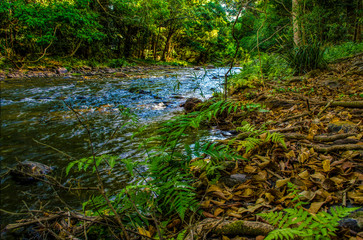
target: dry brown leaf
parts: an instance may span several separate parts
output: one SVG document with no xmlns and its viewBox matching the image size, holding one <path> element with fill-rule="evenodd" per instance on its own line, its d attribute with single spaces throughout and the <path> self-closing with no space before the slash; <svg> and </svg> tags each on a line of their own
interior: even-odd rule
<svg viewBox="0 0 363 240">
<path fill-rule="evenodd" d="M 151 236 L 150 232 L 143 228 L 139 227 L 138 226 L 138 230 L 139 234 L 144 235 L 151 238 Z"/>
<path fill-rule="evenodd" d="M 313 214 L 317 213 L 320 209 L 324 203 L 325 202 L 314 202 L 310 205 L 310 209 L 309 207 L 308 212 L 312 213 Z"/>
<path fill-rule="evenodd" d="M 316 194 L 316 192 L 310 191 L 306 191 L 308 190 L 301 192 L 299 195 L 301 196 L 301 200 L 304 201 L 311 201 L 315 198 Z"/>
<path fill-rule="evenodd" d="M 273 202 L 275 198 L 271 193 L 267 192 L 266 194 L 265 192 L 265 197 L 267 198 L 268 202 L 269 203 Z"/>
<path fill-rule="evenodd" d="M 215 200 L 211 200 L 209 201 L 215 205 L 219 206 L 224 205 L 226 201 L 224 200 L 219 201 Z"/>
<path fill-rule="evenodd" d="M 292 150 L 287 153 L 285 153 L 286 158 L 290 159 L 288 160 L 295 158 L 296 158 L 295 152 Z"/>
<path fill-rule="evenodd" d="M 290 178 L 288 178 L 286 179 L 277 180 L 276 183 L 276 188 L 279 188 L 286 185 L 289 181 L 290 183 Z"/>
<path fill-rule="evenodd" d="M 206 200 L 206 201 L 201 202 L 200 206 L 203 208 L 208 208 L 210 205 L 210 200 Z"/>
<path fill-rule="evenodd" d="M 170 229 L 179 225 L 180 225 L 181 221 L 180 219 L 174 219 L 172 222 L 167 225 L 167 228 Z M 152 226 L 151 224 L 150 226 Z"/>
<path fill-rule="evenodd" d="M 310 175 L 308 171 L 306 170 L 297 175 L 299 176 L 299 177 L 305 180 L 306 180 L 310 178 Z"/>
<path fill-rule="evenodd" d="M 321 182 L 323 182 L 325 179 L 326 178 L 325 175 L 321 174 L 323 173 L 317 172 L 313 174 L 312 173 L 311 178 L 313 178 L 315 181 L 316 179 L 319 180 Z"/>
<path fill-rule="evenodd" d="M 251 188 L 247 188 L 249 189 L 245 189 L 245 190 L 241 196 L 244 197 L 249 197 L 253 196 L 254 192 Z"/>
<path fill-rule="evenodd" d="M 331 160 L 327 159 L 323 161 L 322 164 L 323 169 L 325 172 L 329 172 L 330 170 L 330 161 Z"/>
<path fill-rule="evenodd" d="M 215 185 L 211 185 L 206 192 L 208 193 L 211 192 L 222 192 L 223 191 L 219 186 Z"/>
<path fill-rule="evenodd" d="M 361 192 L 348 192 L 348 197 L 353 200 L 355 204 L 363 205 L 363 193 Z"/>
<path fill-rule="evenodd" d="M 330 179 L 335 182 L 336 185 L 340 185 L 347 180 L 344 179 L 339 177 L 334 177 L 330 178 Z"/>
<path fill-rule="evenodd" d="M 253 173 L 257 171 L 257 168 L 250 165 L 246 165 L 248 166 L 245 166 L 244 171 L 246 173 Z"/>
<path fill-rule="evenodd" d="M 301 163 L 307 162 L 305 161 L 308 160 L 310 156 L 310 152 L 307 148 L 303 148 L 302 147 L 301 152 L 298 157 L 298 161 Z"/>
<path fill-rule="evenodd" d="M 227 197 L 225 196 L 223 192 L 218 192 L 216 191 L 212 193 L 213 195 L 225 200 L 228 200 L 232 198 L 232 195 L 230 195 Z"/>
<path fill-rule="evenodd" d="M 202 214 L 206 217 L 209 218 L 214 218 L 216 217 L 212 214 L 205 211 L 204 210 Z"/>
<path fill-rule="evenodd" d="M 264 133 L 260 135 L 259 134 L 260 139 L 264 141 L 265 140 L 267 136 L 267 132 Z"/>
<path fill-rule="evenodd" d="M 252 178 L 256 181 L 266 181 L 267 179 L 267 171 L 263 170 L 264 171 L 261 171 L 256 175 Z"/>
<path fill-rule="evenodd" d="M 229 210 L 229 212 L 227 209 L 226 215 L 237 218 L 242 218 L 242 215 L 237 213 L 237 212 Z"/>
<path fill-rule="evenodd" d="M 216 217 L 222 213 L 223 212 L 225 211 L 221 208 L 217 208 L 214 212 L 214 216 Z"/>
</svg>

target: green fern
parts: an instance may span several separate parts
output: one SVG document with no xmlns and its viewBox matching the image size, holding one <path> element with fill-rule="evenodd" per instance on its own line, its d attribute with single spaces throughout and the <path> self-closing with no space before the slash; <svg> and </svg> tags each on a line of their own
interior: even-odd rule
<svg viewBox="0 0 363 240">
<path fill-rule="evenodd" d="M 238 142 L 237 151 L 239 151 L 243 148 L 245 148 L 246 153 L 247 153 L 252 150 L 260 144 L 262 143 L 271 142 L 275 143 L 280 144 L 286 148 L 286 144 L 284 140 L 284 136 L 282 134 L 278 133 L 270 133 L 269 131 L 256 129 L 256 127 L 248 123 L 246 123 L 241 127 L 236 128 L 237 131 L 249 133 L 249 135 L 244 141 L 240 141 Z M 267 134 L 264 140 L 260 139 L 259 136 L 263 134 Z"/>
<path fill-rule="evenodd" d="M 304 239 L 330 239 L 331 236 L 335 236 L 335 232 L 340 220 L 348 215 L 352 212 L 357 210 L 360 208 L 354 208 L 336 207 L 330 209 L 331 214 L 327 212 L 322 211 L 316 214 L 311 214 L 300 206 L 305 203 L 300 201 L 297 188 L 291 184 L 289 190 L 294 197 L 293 202 L 296 202 L 294 208 L 289 208 L 279 212 L 260 213 L 258 215 L 264 218 L 271 224 L 279 228 L 269 233 L 269 235 L 264 239 L 268 240 L 277 239 L 292 239 L 296 236 L 304 237 Z"/>
</svg>

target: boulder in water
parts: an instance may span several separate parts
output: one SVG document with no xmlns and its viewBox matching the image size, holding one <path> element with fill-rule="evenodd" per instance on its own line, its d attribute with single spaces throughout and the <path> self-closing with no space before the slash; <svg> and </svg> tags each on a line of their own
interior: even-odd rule
<svg viewBox="0 0 363 240">
<path fill-rule="evenodd" d="M 202 102 L 200 99 L 196 98 L 188 98 L 185 103 L 180 106 L 184 107 L 184 109 L 186 112 L 187 113 L 193 112 L 196 106 L 197 105 Z"/>
<path fill-rule="evenodd" d="M 52 167 L 50 167 L 44 164 L 37 162 L 29 161 L 25 161 L 17 164 L 15 168 L 11 171 L 12 176 L 17 180 L 23 182 L 29 182 L 44 178 L 45 176 L 53 170 Z"/>
</svg>

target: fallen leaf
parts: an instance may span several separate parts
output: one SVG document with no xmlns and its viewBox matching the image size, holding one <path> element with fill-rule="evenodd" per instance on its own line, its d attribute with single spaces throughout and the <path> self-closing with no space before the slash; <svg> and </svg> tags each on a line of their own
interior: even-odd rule
<svg viewBox="0 0 363 240">
<path fill-rule="evenodd" d="M 325 160 L 322 162 L 323 170 L 326 172 L 330 171 L 330 160 L 328 159 L 326 160 Z"/>
<path fill-rule="evenodd" d="M 314 202 L 310 205 L 310 209 L 309 207 L 308 212 L 313 213 L 313 214 L 317 213 L 324 203 L 325 202 Z"/>
<path fill-rule="evenodd" d="M 138 227 L 138 230 L 139 234 L 146 236 L 150 238 L 151 238 L 151 236 L 150 232 L 140 227 Z"/>
<path fill-rule="evenodd" d="M 301 196 L 301 200 L 304 201 L 312 201 L 316 195 L 316 192 L 310 191 L 304 191 L 300 193 L 299 196 Z"/>
<path fill-rule="evenodd" d="M 310 175 L 308 171 L 306 170 L 297 175 L 299 176 L 299 177 L 306 180 L 307 179 L 309 179 Z"/>
<path fill-rule="evenodd" d="M 295 152 L 292 150 L 287 153 L 285 153 L 286 158 L 290 159 L 289 160 L 293 158 L 296 158 Z"/>
<path fill-rule="evenodd" d="M 202 214 L 206 217 L 209 218 L 214 218 L 216 217 L 212 214 L 205 211 L 204 210 Z"/>
<path fill-rule="evenodd" d="M 257 168 L 249 165 L 247 165 L 246 167 L 245 165 L 244 172 L 247 173 L 253 173 L 257 171 Z"/>
<path fill-rule="evenodd" d="M 216 217 L 222 213 L 223 211 L 224 213 L 224 210 L 220 208 L 217 208 L 214 212 L 214 216 Z"/>
<path fill-rule="evenodd" d="M 277 180 L 276 183 L 276 188 L 279 188 L 286 185 L 289 181 L 290 183 L 290 178 L 286 178 L 288 179 Z"/>
</svg>

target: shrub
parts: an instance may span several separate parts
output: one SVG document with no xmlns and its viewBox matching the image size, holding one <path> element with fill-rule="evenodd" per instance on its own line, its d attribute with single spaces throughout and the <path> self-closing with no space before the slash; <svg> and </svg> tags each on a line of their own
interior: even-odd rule
<svg viewBox="0 0 363 240">
<path fill-rule="evenodd" d="M 361 53 L 363 52 L 363 42 L 359 43 L 347 42 L 340 45 L 335 45 L 327 47 L 326 52 L 325 50 L 324 58 L 328 61 L 326 62 L 331 62 L 340 58 L 349 57 L 356 54 Z"/>
<path fill-rule="evenodd" d="M 295 73 L 301 74 L 306 73 L 312 70 L 320 68 L 324 68 L 326 66 L 326 62 L 324 59 L 324 54 L 325 50 L 320 43 L 312 43 L 314 44 L 309 44 L 297 47 L 292 50 L 287 52 L 283 56 L 286 60 L 291 68 L 293 69 Z"/>
<path fill-rule="evenodd" d="M 287 63 L 285 59 L 278 55 L 274 54 L 261 54 L 261 64 L 263 76 L 266 79 L 277 79 L 287 77 L 292 74 L 292 70 Z M 256 58 L 247 62 L 242 65 L 242 72 L 232 77 L 231 82 L 233 87 L 238 89 L 243 86 L 249 85 L 249 86 L 253 85 L 253 82 L 259 80 L 261 76 L 260 63 L 260 59 L 256 57 Z"/>
</svg>

